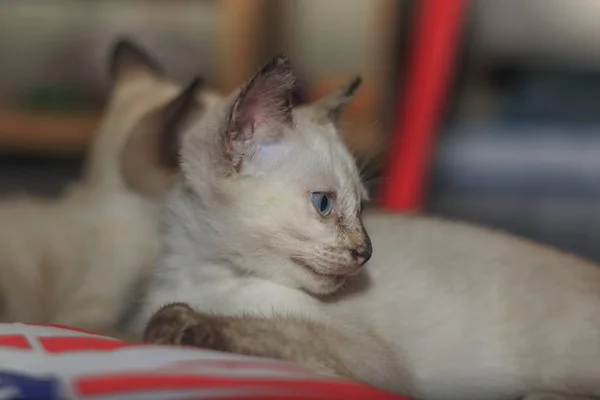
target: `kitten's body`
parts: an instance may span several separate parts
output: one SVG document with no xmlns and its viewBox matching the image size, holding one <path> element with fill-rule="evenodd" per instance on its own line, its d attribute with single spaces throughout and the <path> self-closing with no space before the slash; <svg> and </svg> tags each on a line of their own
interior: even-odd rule
<svg viewBox="0 0 600 400">
<path fill-rule="evenodd" d="M 202 312 L 220 315 L 301 316 L 338 328 L 342 332 L 353 332 L 350 338 L 361 343 L 369 336 L 369 347 L 356 349 L 341 341 L 338 351 L 352 359 L 371 364 L 374 368 L 362 374 L 361 379 L 426 399 L 513 399 L 535 390 L 547 390 L 600 395 L 600 270 L 595 266 L 573 257 L 499 233 L 462 224 L 423 217 L 365 213 L 364 221 L 375 247 L 374 256 L 364 271 L 348 283 L 348 288 L 333 299 L 318 300 L 306 293 L 257 278 L 237 276 L 222 265 L 194 264 L 190 259 L 188 274 L 171 275 L 170 283 L 164 283 L 159 297 L 152 300 L 153 308 L 174 301 L 186 302 Z M 290 339 L 300 330 L 285 322 L 277 330 L 274 323 L 264 330 L 279 332 L 287 325 Z M 303 346 L 307 353 L 315 337 L 309 336 L 309 344 Z M 267 343 L 271 341 L 268 333 L 259 337 Z M 370 338 L 373 333 L 381 342 Z"/>
<path fill-rule="evenodd" d="M 112 63 L 113 85 L 110 98 L 90 148 L 83 178 L 55 199 L 42 199 L 27 197 L 8 198 L 0 202 L 0 279 L 1 321 L 11 321 L 65 324 L 110 333 L 129 306 L 137 287 L 149 276 L 159 252 L 159 225 L 164 192 L 172 184 L 171 170 L 158 162 L 159 155 L 151 145 L 152 136 L 142 144 L 132 139 L 154 133 L 144 125 L 144 120 L 170 102 L 182 90 L 179 86 L 165 78 L 149 58 L 129 42 L 122 41 L 115 48 Z M 207 104 L 219 97 L 206 91 L 202 100 Z"/>
<path fill-rule="evenodd" d="M 114 327 L 131 298 L 132 292 L 141 279 L 147 276 L 158 254 L 158 228 L 159 214 L 158 205 L 126 191 L 104 190 L 79 183 L 56 200 L 21 199 L 7 200 L 0 204 L 0 263 L 2 270 L 0 285 L 4 321 L 15 321 L 49 323 L 62 323 L 96 330 Z"/>
<path fill-rule="evenodd" d="M 292 123 L 287 124 L 283 104 L 268 97 L 279 95 L 273 81 L 285 79 L 285 69 L 276 65 L 262 72 L 241 91 L 192 130 L 183 145 L 182 180 L 168 202 L 164 254 L 155 275 L 138 330 L 153 311 L 170 302 L 184 302 L 206 315 L 237 316 L 224 320 L 241 331 L 224 333 L 233 351 L 291 359 L 325 371 L 337 373 L 426 399 L 514 399 L 539 390 L 600 395 L 600 269 L 579 259 L 498 232 L 426 217 L 365 213 L 362 221 L 373 242 L 374 256 L 365 269 L 353 276 L 357 264 L 347 257 L 361 236 L 360 213 L 361 184 L 347 153 L 330 124 L 319 117 L 324 106 L 331 115 L 330 103 L 294 110 Z M 335 207 L 331 215 L 317 215 L 306 193 L 335 190 Z M 345 369 L 331 363 L 330 352 L 345 364 Z M 319 328 L 303 329 L 302 320 Z M 314 362 L 323 347 L 323 360 Z M 280 350 L 284 342 L 290 351 Z"/>
</svg>

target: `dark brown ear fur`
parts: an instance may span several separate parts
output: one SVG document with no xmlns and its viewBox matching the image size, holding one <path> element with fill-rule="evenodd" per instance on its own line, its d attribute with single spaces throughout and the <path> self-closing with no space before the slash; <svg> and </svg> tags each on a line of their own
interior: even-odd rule
<svg viewBox="0 0 600 400">
<path fill-rule="evenodd" d="M 130 77 L 136 75 L 144 74 L 152 77 L 159 78 L 164 76 L 164 71 L 157 61 L 138 45 L 128 38 L 120 38 L 113 46 L 109 62 L 109 76 L 113 82 L 118 81 L 126 77 Z"/>
<path fill-rule="evenodd" d="M 161 195 L 170 188 L 179 170 L 179 158 L 182 136 L 192 117 L 201 111 L 201 106 L 197 100 L 198 94 L 204 84 L 202 78 L 197 78 L 179 95 L 163 107 L 152 112 L 141 120 L 135 128 L 124 149 L 122 157 L 122 170 L 123 176 L 128 185 L 139 192 L 149 195 Z"/>
<path fill-rule="evenodd" d="M 362 78 L 357 76 L 341 87 L 313 103 L 309 106 L 314 112 L 320 122 L 336 122 L 346 107 L 354 98 L 362 83 Z"/>
<path fill-rule="evenodd" d="M 189 115 L 200 107 L 197 99 L 199 92 L 204 85 L 204 80 L 197 76 L 178 97 L 164 108 L 161 117 L 162 123 L 160 127 L 161 131 L 159 135 L 160 139 L 160 157 L 163 165 L 168 168 L 179 169 L 179 153 L 181 145 L 181 136 L 187 124 Z"/>
</svg>

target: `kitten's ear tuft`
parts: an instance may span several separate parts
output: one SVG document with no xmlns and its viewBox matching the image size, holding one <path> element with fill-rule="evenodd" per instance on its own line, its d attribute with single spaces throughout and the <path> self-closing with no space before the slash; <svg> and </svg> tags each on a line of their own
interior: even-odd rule
<svg viewBox="0 0 600 400">
<path fill-rule="evenodd" d="M 292 125 L 292 98 L 295 80 L 289 60 L 282 56 L 277 56 L 263 66 L 260 70 L 239 92 L 233 103 L 228 124 L 228 138 L 230 142 L 253 139 L 260 140 L 276 139 L 282 132 L 282 128 Z M 258 138 L 254 134 L 260 129 L 262 137 Z"/>
<path fill-rule="evenodd" d="M 138 45 L 128 38 L 120 38 L 113 46 L 109 63 L 109 74 L 113 82 L 131 76 L 144 74 L 147 76 L 157 78 L 164 76 L 164 71 L 157 61 Z"/>
<path fill-rule="evenodd" d="M 325 122 L 337 122 L 341 114 L 354 98 L 363 81 L 361 76 L 356 76 L 346 84 L 310 105 L 310 107 L 315 113 L 320 121 Z"/>
<path fill-rule="evenodd" d="M 203 109 L 198 99 L 204 85 L 202 78 L 196 78 L 176 97 L 167 104 L 145 116 L 135 127 L 125 146 L 122 157 L 122 171 L 125 182 L 135 190 L 147 195 L 161 195 L 169 189 L 180 168 L 180 150 L 184 133 L 190 123 Z"/>
<path fill-rule="evenodd" d="M 361 76 L 357 76 L 351 80 L 349 84 L 345 87 L 345 97 L 349 97 L 352 98 L 360 87 L 362 83 L 363 80 Z"/>
</svg>

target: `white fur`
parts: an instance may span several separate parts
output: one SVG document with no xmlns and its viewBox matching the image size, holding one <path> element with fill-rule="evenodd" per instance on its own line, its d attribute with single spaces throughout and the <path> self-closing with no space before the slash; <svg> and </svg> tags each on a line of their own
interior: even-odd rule
<svg viewBox="0 0 600 400">
<path fill-rule="evenodd" d="M 321 272 L 344 267 L 345 254 L 324 250 L 344 243 L 347 238 L 328 220 L 323 220 L 312 207 L 308 192 L 328 190 L 337 192 L 336 213 L 349 227 L 360 227 L 358 208 L 364 191 L 352 159 L 338 137 L 333 124 L 317 123 L 310 106 L 293 111 L 295 124 L 276 145 L 256 146 L 254 154 L 245 158 L 240 173 L 225 175 L 219 170 L 221 135 L 232 99 L 228 100 L 191 128 L 183 147 L 183 178 L 168 201 L 163 252 L 137 330 L 157 308 L 169 302 L 183 301 L 202 311 L 230 315 L 250 314 L 265 315 L 294 313 L 329 324 L 359 339 L 372 332 L 379 337 L 381 346 L 373 345 L 371 353 L 357 354 L 357 359 L 373 365 L 376 375 L 371 382 L 425 399 L 514 399 L 536 390 L 600 394 L 600 270 L 585 261 L 502 233 L 438 219 L 371 212 L 362 217 L 373 242 L 374 256 L 361 273 L 347 278 L 344 288 L 290 261 L 290 257 L 299 256 Z M 392 363 L 380 351 L 387 346 L 391 347 Z"/>
</svg>

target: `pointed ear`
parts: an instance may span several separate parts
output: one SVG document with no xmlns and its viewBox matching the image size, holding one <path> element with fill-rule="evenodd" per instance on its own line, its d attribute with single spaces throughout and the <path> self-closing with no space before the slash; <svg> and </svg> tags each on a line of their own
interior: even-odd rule
<svg viewBox="0 0 600 400">
<path fill-rule="evenodd" d="M 199 93 L 204 85 L 204 81 L 201 77 L 196 77 L 181 94 L 165 107 L 161 117 L 162 123 L 160 129 L 159 135 L 161 143 L 160 149 L 161 157 L 164 166 L 175 169 L 179 169 L 179 153 L 181 145 L 182 134 L 189 122 L 189 117 L 201 107 L 198 101 Z"/>
<path fill-rule="evenodd" d="M 179 170 L 179 156 L 183 134 L 191 121 L 203 109 L 198 100 L 203 84 L 202 78 L 197 78 L 181 93 L 177 97 L 161 108 L 152 112 L 141 120 L 134 129 L 125 146 L 122 156 L 122 171 L 125 182 L 135 190 L 148 195 L 159 195 L 167 191 L 171 186 Z"/>
<path fill-rule="evenodd" d="M 354 98 L 362 83 L 362 79 L 360 76 L 356 76 L 346 84 L 313 103 L 308 106 L 315 115 L 317 120 L 324 123 L 327 122 L 337 122 L 337 121 L 344 110 Z"/>
<path fill-rule="evenodd" d="M 121 38 L 114 44 L 110 58 L 109 65 L 109 73 L 112 81 L 115 82 L 127 77 L 143 75 L 157 79 L 163 77 L 164 73 L 162 68 L 157 61 L 132 41 L 125 38 Z"/>
<path fill-rule="evenodd" d="M 251 156 L 259 143 L 277 142 L 293 124 L 292 111 L 292 98 L 295 80 L 290 63 L 285 57 L 278 56 L 263 66 L 259 72 L 236 95 L 229 115 L 225 138 L 226 153 L 230 156 L 234 166 L 239 167 L 243 155 Z"/>
</svg>

